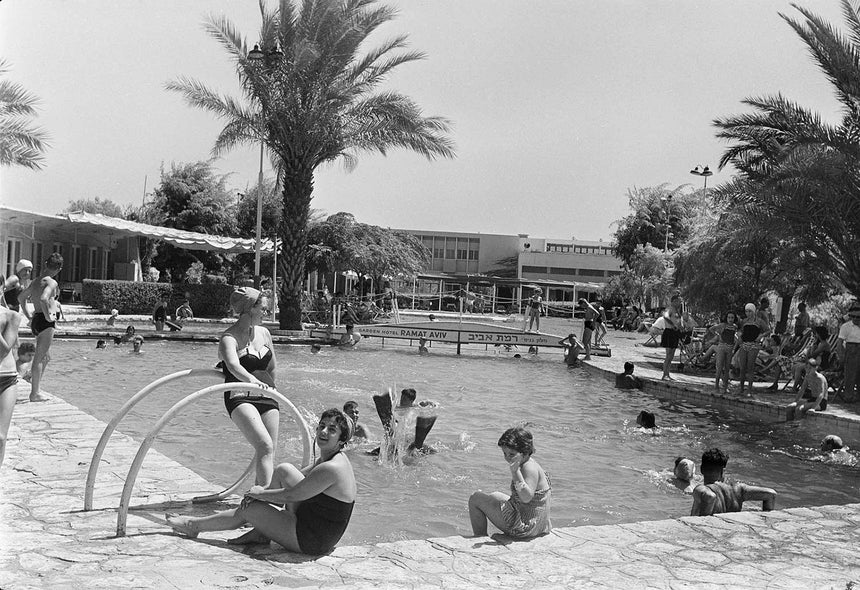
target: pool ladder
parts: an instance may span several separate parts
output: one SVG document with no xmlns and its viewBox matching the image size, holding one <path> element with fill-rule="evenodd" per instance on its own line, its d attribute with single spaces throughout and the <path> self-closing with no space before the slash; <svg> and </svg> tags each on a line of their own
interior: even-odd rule
<svg viewBox="0 0 860 590">
<path fill-rule="evenodd" d="M 242 390 L 263 393 L 283 403 L 288 409 L 299 426 L 303 448 L 303 457 L 302 466 L 308 465 L 311 459 L 312 443 L 309 427 L 296 407 L 284 396 L 275 390 L 248 383 L 236 382 L 234 383 L 222 383 L 204 388 L 189 394 L 171 407 L 157 422 L 144 439 L 139 448 L 126 477 L 118 511 L 117 524 L 117 536 L 125 536 L 127 518 L 131 496 L 136 479 L 146 455 L 160 432 L 183 408 L 203 397 L 228 391 Z M 126 402 L 106 426 L 95 448 L 88 472 L 85 489 L 84 511 L 92 510 L 94 487 L 102 456 L 111 436 L 122 419 L 144 398 L 154 391 L 179 379 L 195 377 L 211 377 L 223 380 L 222 372 L 212 369 L 187 369 L 163 377 L 154 381 L 139 391 Z M 235 483 L 218 493 L 193 498 L 192 503 L 202 503 L 220 500 L 234 493 L 254 469 L 254 457 L 249 465 Z"/>
</svg>

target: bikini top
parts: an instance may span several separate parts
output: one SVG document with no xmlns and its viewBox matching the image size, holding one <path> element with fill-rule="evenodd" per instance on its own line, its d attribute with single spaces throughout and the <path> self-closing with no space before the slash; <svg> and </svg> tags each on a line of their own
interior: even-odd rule
<svg viewBox="0 0 860 590">
<path fill-rule="evenodd" d="M 735 341 L 735 337 L 737 330 L 737 326 L 733 324 L 727 324 L 725 328 L 721 331 L 720 336 L 721 343 L 726 344 L 733 344 Z"/>
<path fill-rule="evenodd" d="M 272 357 L 272 351 L 266 344 L 258 351 L 254 351 L 247 347 L 238 351 L 239 363 L 245 370 L 251 373 L 255 371 L 264 370 L 268 367 Z M 229 380 L 236 380 L 235 376 L 231 373 L 224 362 L 220 361 L 216 367 L 221 369 L 225 376 Z"/>
</svg>

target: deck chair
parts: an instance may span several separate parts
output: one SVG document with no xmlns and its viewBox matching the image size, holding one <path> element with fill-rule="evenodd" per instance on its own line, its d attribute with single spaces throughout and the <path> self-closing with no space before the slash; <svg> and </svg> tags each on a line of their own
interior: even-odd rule
<svg viewBox="0 0 860 590">
<path fill-rule="evenodd" d="M 646 321 L 642 323 L 645 325 L 649 338 L 644 342 L 643 346 L 659 346 L 659 339 L 662 333 L 662 330 L 652 330 L 653 321 Z"/>
</svg>

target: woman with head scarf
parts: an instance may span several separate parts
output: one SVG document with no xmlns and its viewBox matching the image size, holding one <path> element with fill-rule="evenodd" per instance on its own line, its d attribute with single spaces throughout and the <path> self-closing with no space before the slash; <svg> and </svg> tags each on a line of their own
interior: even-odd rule
<svg viewBox="0 0 860 590">
<path fill-rule="evenodd" d="M 261 292 L 252 288 L 244 287 L 235 290 L 230 296 L 230 306 L 237 315 L 237 321 L 221 334 L 219 345 L 219 366 L 225 375 L 225 382 L 242 382 L 274 388 L 276 364 L 271 335 L 268 330 L 261 325 L 269 303 Z M 231 419 L 255 449 L 256 485 L 267 486 L 271 481 L 273 470 L 273 457 L 278 437 L 279 419 L 278 402 L 257 391 L 238 390 L 224 392 L 225 405 Z"/>
</svg>

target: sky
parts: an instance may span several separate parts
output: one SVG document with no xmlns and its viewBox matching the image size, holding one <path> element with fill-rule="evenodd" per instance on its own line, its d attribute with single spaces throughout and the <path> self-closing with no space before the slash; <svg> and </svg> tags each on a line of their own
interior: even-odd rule
<svg viewBox="0 0 860 590">
<path fill-rule="evenodd" d="M 408 151 L 361 155 L 357 169 L 347 172 L 340 163 L 318 168 L 312 207 L 326 213 L 352 212 L 358 221 L 396 228 L 510 234 L 561 239 L 608 240 L 615 230 L 614 222 L 629 213 L 627 189 L 660 185 L 699 187 L 702 179 L 689 174 L 692 167 L 708 165 L 715 171 L 708 186 L 730 179 L 731 169 L 715 170 L 726 144 L 715 137 L 712 119 L 749 111 L 741 102 L 746 97 L 780 93 L 820 113 L 827 120 L 837 120 L 840 107 L 800 38 L 778 14 L 802 17 L 786 0 L 532 0 L 404 0 L 387 2 L 399 9 L 398 17 L 375 33 L 373 44 L 405 32 L 411 48 L 428 54 L 425 60 L 400 66 L 386 85 L 413 98 L 427 114 L 450 119 L 456 158 L 432 161 Z M 0 2 L 0 54 L 13 68 L 6 76 L 40 97 L 38 122 L 51 137 L 44 170 L 0 169 L 0 200 L 5 205 L 48 214 L 58 213 L 74 199 L 101 197 L 123 204 L 140 204 L 171 164 L 206 160 L 223 123 L 164 89 L 165 82 L 189 75 L 226 95 L 240 96 L 232 62 L 202 26 L 209 15 L 227 15 L 251 43 L 256 41 L 260 20 L 257 0 L 136 0 L 132 3 L 101 0 L 7 0 Z M 243 147 L 213 162 L 233 190 L 243 191 L 257 182 L 260 151 Z M 797 0 L 799 4 L 841 26 L 841 7 L 837 0 Z"/>
</svg>

